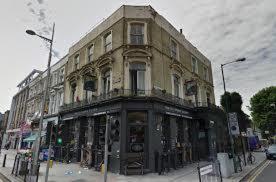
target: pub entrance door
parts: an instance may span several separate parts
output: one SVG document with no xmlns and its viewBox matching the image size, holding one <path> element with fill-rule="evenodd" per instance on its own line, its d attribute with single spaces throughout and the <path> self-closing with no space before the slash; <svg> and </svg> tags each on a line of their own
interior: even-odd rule
<svg viewBox="0 0 276 182">
<path fill-rule="evenodd" d="M 127 117 L 127 122 L 128 127 L 127 128 L 127 160 L 130 161 L 135 161 L 135 163 L 140 164 L 144 167 L 142 168 L 147 168 L 148 164 L 148 125 L 147 112 L 141 111 L 129 111 Z"/>
</svg>

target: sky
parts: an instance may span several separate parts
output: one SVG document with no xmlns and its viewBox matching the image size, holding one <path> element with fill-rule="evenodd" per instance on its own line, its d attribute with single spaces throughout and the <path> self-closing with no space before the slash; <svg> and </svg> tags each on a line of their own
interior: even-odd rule
<svg viewBox="0 0 276 182">
<path fill-rule="evenodd" d="M 157 12 L 163 16 L 177 29 L 182 28 L 184 36 L 207 57 L 209 58 L 212 63 L 216 103 L 219 105 L 220 96 L 223 92 L 222 79 L 220 69 L 220 64 L 242 57 L 247 57 L 245 62 L 232 64 L 225 67 L 226 89 L 229 91 L 236 91 L 241 94 L 244 102 L 243 107 L 244 111 L 249 114 L 247 107 L 252 96 L 261 89 L 272 85 L 276 86 L 276 0 L 176 0 L 172 1 L 164 0 L 103 0 L 101 1 L 89 0 L 1 0 L 0 13 L 1 20 L 0 47 L 0 113 L 10 108 L 12 97 L 18 91 L 17 84 L 22 80 L 34 69 L 45 70 L 47 63 L 48 51 L 47 44 L 36 37 L 25 34 L 25 29 L 32 29 L 46 37 L 50 37 L 51 28 L 54 21 L 56 25 L 54 41 L 54 51 L 53 64 L 65 55 L 71 46 L 94 27 L 110 15 L 123 4 L 132 5 L 151 5 Z"/>
</svg>

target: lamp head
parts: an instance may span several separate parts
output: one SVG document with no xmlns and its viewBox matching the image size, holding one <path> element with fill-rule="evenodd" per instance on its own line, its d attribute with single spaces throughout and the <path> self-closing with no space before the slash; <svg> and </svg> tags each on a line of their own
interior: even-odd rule
<svg viewBox="0 0 276 182">
<path fill-rule="evenodd" d="M 26 33 L 30 35 L 36 35 L 36 33 L 32 30 L 26 30 Z"/>
<path fill-rule="evenodd" d="M 242 62 L 246 60 L 246 58 L 240 58 L 235 61 L 237 62 Z"/>
</svg>

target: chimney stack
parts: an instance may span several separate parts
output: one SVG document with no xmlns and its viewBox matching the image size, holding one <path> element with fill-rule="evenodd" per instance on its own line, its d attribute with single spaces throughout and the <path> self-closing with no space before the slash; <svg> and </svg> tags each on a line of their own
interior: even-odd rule
<svg viewBox="0 0 276 182">
<path fill-rule="evenodd" d="M 180 29 L 180 33 L 182 34 L 182 29 Z"/>
</svg>

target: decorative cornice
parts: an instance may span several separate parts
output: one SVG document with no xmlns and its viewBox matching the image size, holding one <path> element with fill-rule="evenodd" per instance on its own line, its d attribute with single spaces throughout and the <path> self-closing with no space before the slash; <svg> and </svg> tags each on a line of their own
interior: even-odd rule
<svg viewBox="0 0 276 182">
<path fill-rule="evenodd" d="M 148 59 L 152 58 L 152 53 L 146 49 L 147 50 L 140 48 L 130 48 L 126 50 L 122 53 L 122 55 L 126 60 L 129 57 L 139 57 L 148 58 Z"/>
<path fill-rule="evenodd" d="M 177 70 L 178 71 L 182 74 L 184 74 L 185 67 L 182 65 L 183 64 L 178 61 L 174 59 L 172 59 L 172 61 L 170 65 L 170 68 L 173 69 Z"/>
<path fill-rule="evenodd" d="M 91 75 L 92 76 L 96 76 L 95 69 L 91 63 L 84 65 L 81 69 L 79 73 L 80 76 Z"/>
<path fill-rule="evenodd" d="M 112 65 L 113 61 L 114 63 L 114 58 L 113 58 L 109 55 L 105 55 L 107 56 L 104 56 L 97 60 L 97 62 L 95 62 L 95 67 L 100 69 L 100 68 L 104 66 L 109 65 L 109 66 Z"/>
<path fill-rule="evenodd" d="M 69 74 L 66 78 L 69 82 L 73 82 L 77 80 L 79 78 L 79 74 L 80 70 L 77 70 Z"/>
</svg>

